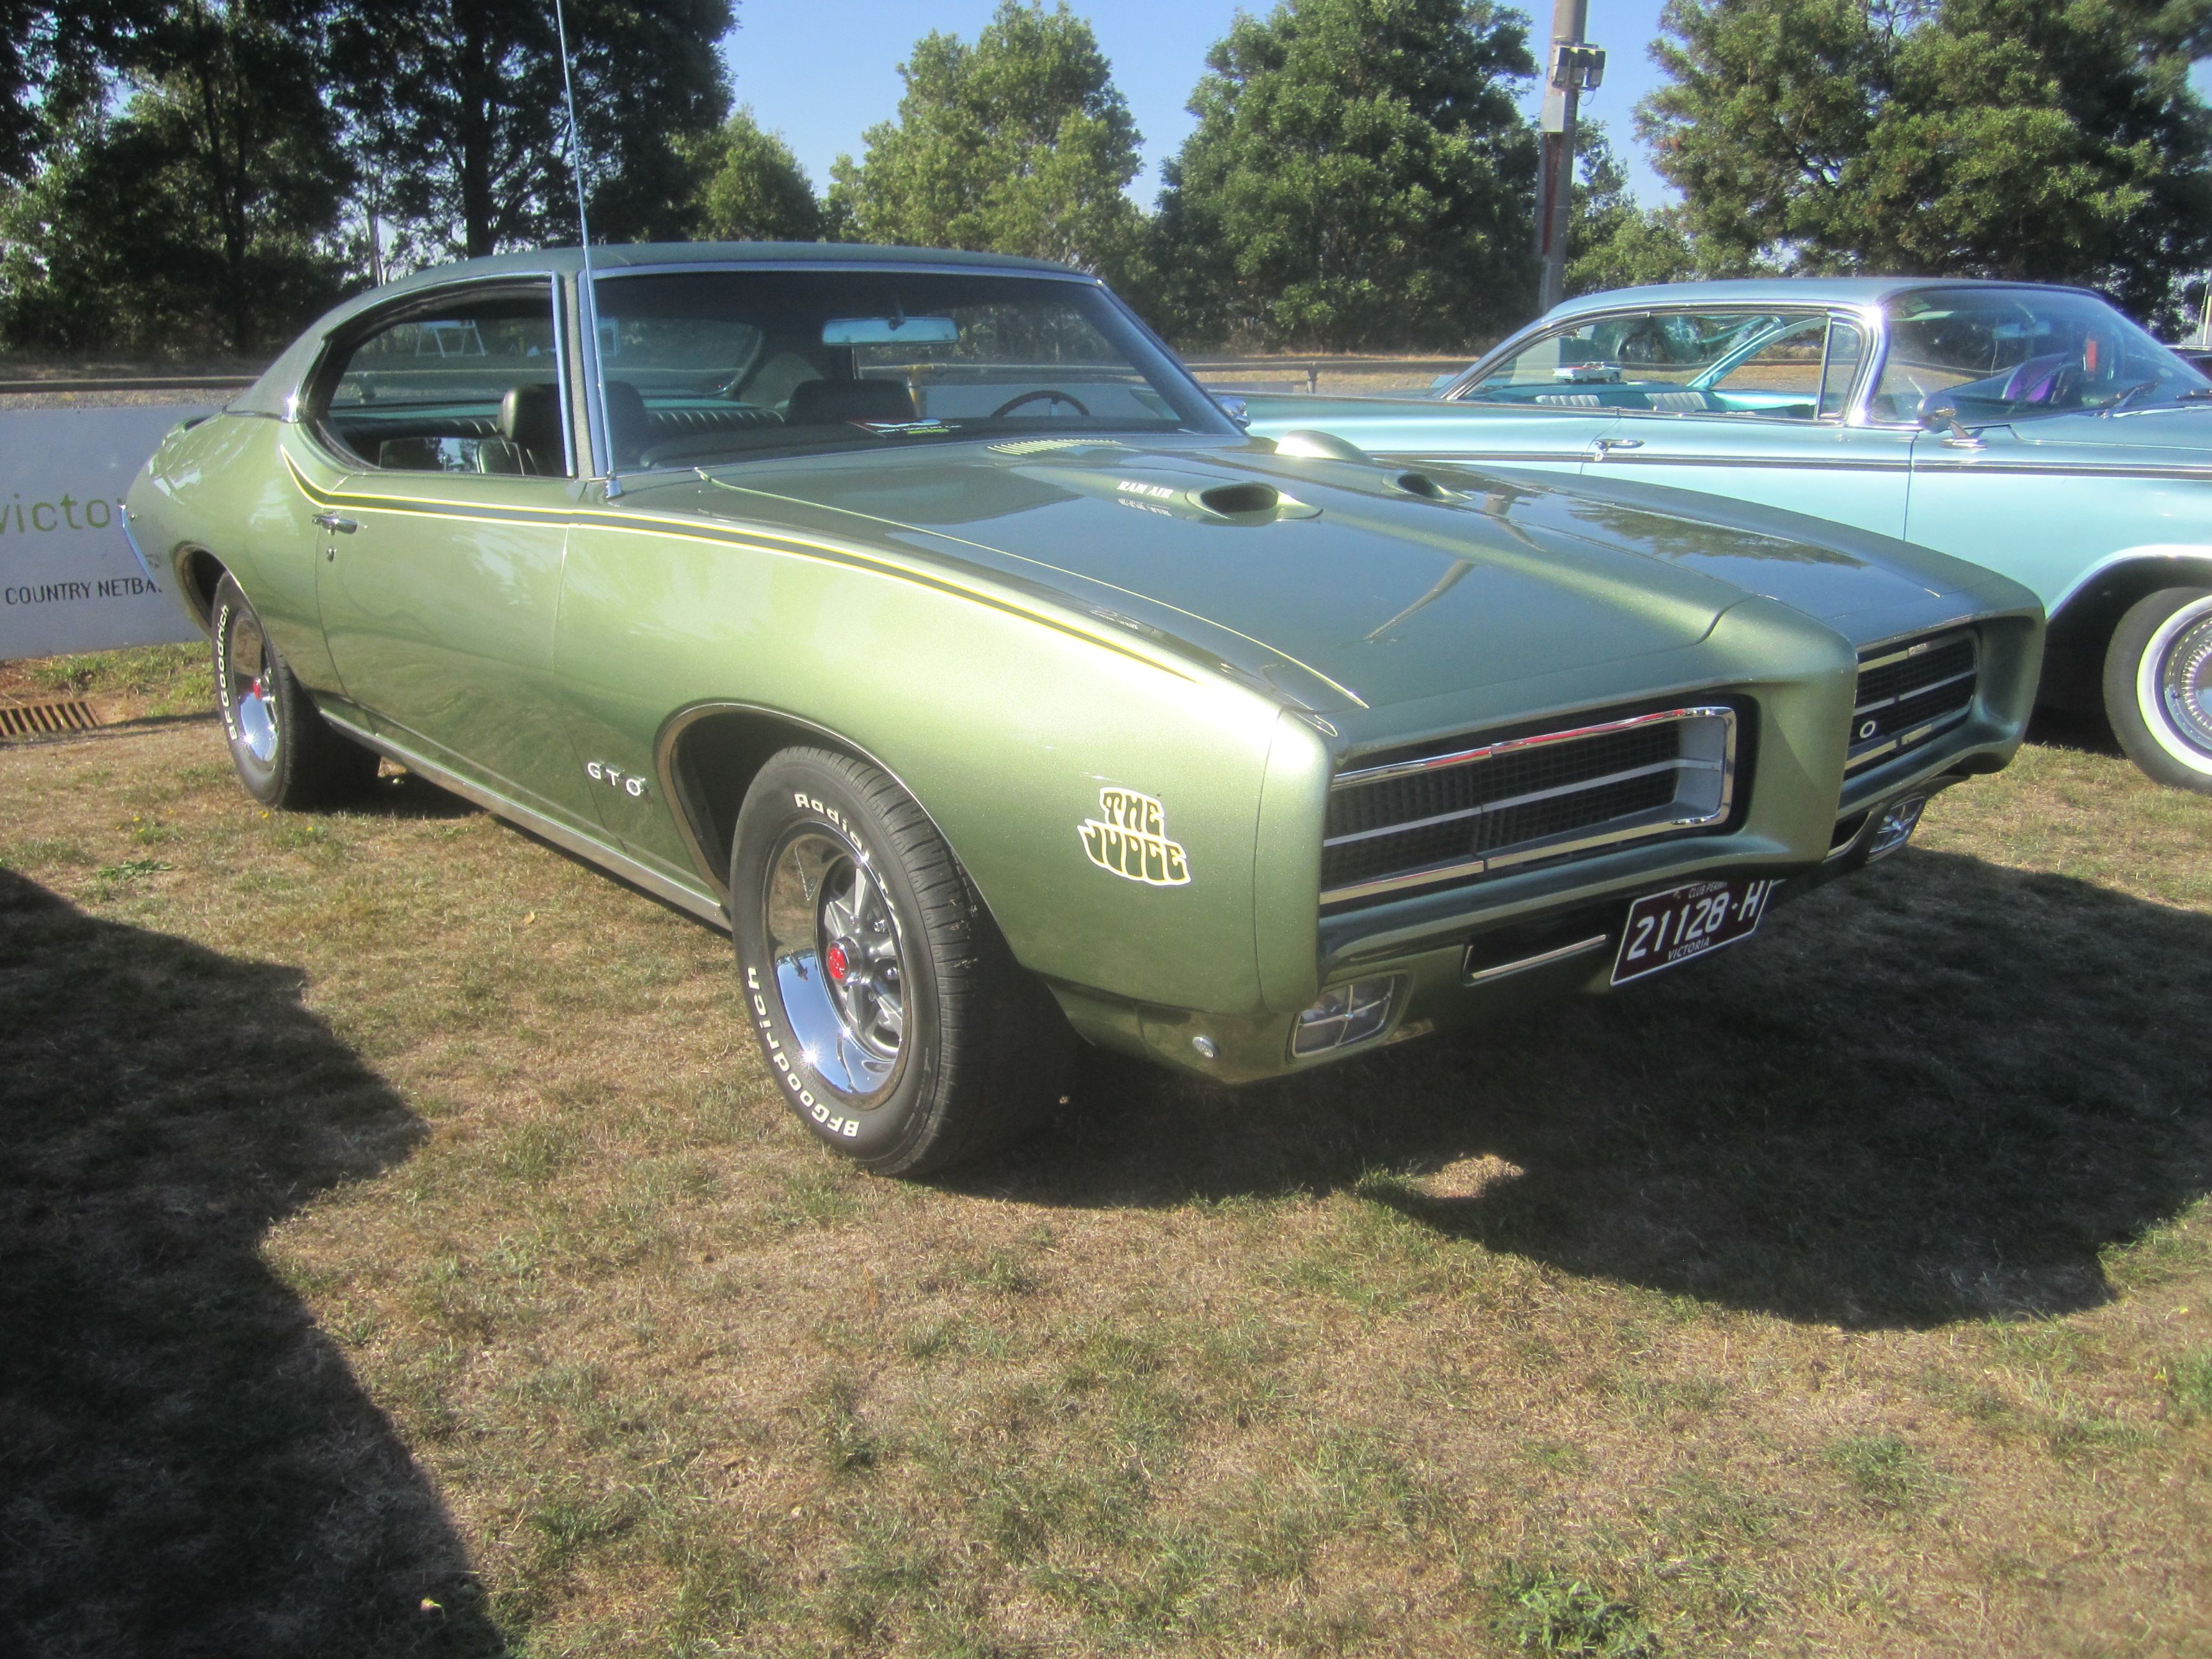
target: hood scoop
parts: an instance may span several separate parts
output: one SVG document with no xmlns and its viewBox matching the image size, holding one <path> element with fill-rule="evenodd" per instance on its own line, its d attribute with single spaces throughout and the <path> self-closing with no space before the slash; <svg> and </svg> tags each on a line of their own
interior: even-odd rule
<svg viewBox="0 0 2212 1659">
<path fill-rule="evenodd" d="M 1403 492 L 1426 500 L 1436 501 L 1452 501 L 1464 499 L 1459 493 L 1449 489 L 1425 474 L 1413 470 L 1397 473 L 1392 481 L 1395 488 Z"/>
<path fill-rule="evenodd" d="M 1310 520 L 1321 517 L 1322 508 L 1300 501 L 1272 483 L 1255 479 L 1232 479 L 1194 489 L 1152 478 L 1115 477 L 1111 481 L 1112 495 L 1123 504 L 1196 522 L 1249 526 L 1288 520 Z"/>
<path fill-rule="evenodd" d="M 1297 429 L 1285 434 L 1275 441 L 1276 453 L 1291 458 L 1347 462 L 1380 469 L 1386 465 L 1357 445 L 1334 434 L 1310 429 Z M 1400 492 L 1435 502 L 1454 502 L 1465 498 L 1423 473 L 1411 470 L 1398 472 L 1390 478 L 1390 484 Z"/>
<path fill-rule="evenodd" d="M 1305 507 L 1273 486 L 1261 482 L 1253 481 L 1218 484 L 1194 493 L 1193 500 L 1207 512 L 1224 520 L 1244 522 L 1288 516 L 1317 517 L 1319 509 Z"/>
</svg>

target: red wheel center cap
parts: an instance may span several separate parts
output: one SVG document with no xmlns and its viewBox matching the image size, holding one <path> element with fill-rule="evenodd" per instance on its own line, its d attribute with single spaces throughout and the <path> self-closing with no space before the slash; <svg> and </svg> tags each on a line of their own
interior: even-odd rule
<svg viewBox="0 0 2212 1659">
<path fill-rule="evenodd" d="M 850 970 L 850 963 L 842 944 L 832 943 L 825 952 L 824 962 L 828 975 L 833 982 L 842 984 L 848 979 Z"/>
</svg>

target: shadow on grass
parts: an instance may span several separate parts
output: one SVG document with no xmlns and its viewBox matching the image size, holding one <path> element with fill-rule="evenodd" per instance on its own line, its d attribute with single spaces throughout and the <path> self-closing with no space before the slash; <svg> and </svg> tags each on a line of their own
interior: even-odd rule
<svg viewBox="0 0 2212 1659">
<path fill-rule="evenodd" d="M 0 1651 L 25 1654 L 483 1654 L 499 1650 L 462 1550 L 428 1482 L 297 1297 L 272 1276 L 256 1250 L 268 1228 L 324 1188 L 387 1168 L 420 1138 L 417 1121 L 301 1003 L 301 975 L 86 915 L 17 875 L 0 873 Z"/>
<path fill-rule="evenodd" d="M 1230 1094 L 1111 1061 L 1088 1077 L 1066 1125 L 1033 1151 L 975 1173 L 974 1186 L 1048 1205 L 1155 1204 L 1352 1188 L 1378 1170 L 1415 1177 L 1364 1188 L 1434 1231 L 1562 1268 L 1801 1320 L 1919 1327 L 1962 1317 L 2048 1314 L 2095 1305 L 2110 1296 L 2099 1252 L 2174 1215 L 2212 1188 L 2212 921 L 2064 878 L 2018 874 L 1964 856 L 1912 851 L 1778 911 L 1756 939 L 1613 997 L 1555 1005 L 1514 1023 L 1402 1046 L 1292 1080 Z M 1432 1195 L 1419 1177 L 1487 1155 L 1467 1196 Z"/>
<path fill-rule="evenodd" d="M 412 773 L 385 770 L 359 799 L 348 800 L 345 810 L 351 815 L 400 821 L 456 819 L 477 815 L 482 811 L 472 803 Z"/>
<path fill-rule="evenodd" d="M 2100 711 L 2039 707 L 2034 711 L 2027 739 L 2038 745 L 2114 757 L 2123 754 L 2106 715 Z"/>
</svg>

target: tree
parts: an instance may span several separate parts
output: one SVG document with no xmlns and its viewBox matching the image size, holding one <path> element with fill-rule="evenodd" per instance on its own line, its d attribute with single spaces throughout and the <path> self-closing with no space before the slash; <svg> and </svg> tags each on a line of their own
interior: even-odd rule
<svg viewBox="0 0 2212 1659">
<path fill-rule="evenodd" d="M 714 240 L 811 240 L 820 239 L 823 228 L 823 210 L 808 179 L 782 137 L 762 131 L 750 108 L 741 108 L 696 146 L 694 160 L 702 174 L 697 199 L 697 231 Z"/>
<path fill-rule="evenodd" d="M 50 144 L 73 131 L 80 118 L 100 103 L 106 88 L 104 72 L 133 30 L 152 23 L 161 14 L 156 0 L 0 0 L 0 179 L 28 180 Z"/>
<path fill-rule="evenodd" d="M 131 33 L 118 54 L 125 101 L 118 114 L 92 100 L 50 143 L 50 164 L 8 204 L 4 273 L 9 333 L 16 343 L 73 351 L 108 346 L 161 355 L 216 347 L 251 355 L 276 343 L 341 292 L 345 265 L 331 238 L 348 179 L 333 121 L 322 100 L 321 0 L 174 0 Z"/>
<path fill-rule="evenodd" d="M 2185 82 L 2190 63 L 2212 49 L 2212 0 L 1669 0 L 1655 57 L 1672 80 L 1640 106 L 1640 130 L 1656 148 L 1659 169 L 1681 190 L 1692 236 L 1736 259 L 1760 258 L 1792 271 L 1891 271 L 2083 283 L 2105 289 L 2140 315 L 2165 310 L 2177 276 L 2212 258 L 2212 119 Z"/>
<path fill-rule="evenodd" d="M 1162 311 L 1187 335 L 1337 349 L 1410 345 L 1455 348 L 1523 319 L 1533 299 L 1534 266 L 1530 245 L 1536 143 L 1516 106 L 1516 85 L 1534 72 L 1522 16 L 1481 0 L 1283 0 L 1264 21 L 1243 15 L 1212 51 L 1190 106 L 1200 124 L 1167 171 L 1149 280 Z"/>
<path fill-rule="evenodd" d="M 401 226 L 403 258 L 468 257 L 577 239 L 574 185 L 563 114 L 562 67 L 550 0 L 343 0 L 334 46 L 338 99 L 352 122 L 352 145 L 379 213 Z M 594 240 L 647 240 L 686 235 L 694 223 L 700 179 L 697 143 L 714 131 L 727 109 L 727 91 L 715 45 L 732 25 L 731 0 L 572 0 L 568 20 Z"/>
<path fill-rule="evenodd" d="M 1628 192 L 1626 173 L 1613 154 L 1603 125 L 1594 122 L 1583 125 L 1578 134 L 1577 176 L 1571 227 L 1565 293 L 1569 296 L 1722 272 L 1707 270 L 1683 228 L 1680 209 L 1644 210 Z"/>
<path fill-rule="evenodd" d="M 863 161 L 838 158 L 830 210 L 861 240 L 987 250 L 1056 260 L 1092 270 L 1115 271 L 1134 242 L 1141 217 L 1123 191 L 1139 170 L 1139 137 L 1090 26 L 1057 0 L 1053 11 L 1004 0 L 971 48 L 953 35 L 933 32 L 918 42 L 901 71 L 906 83 L 896 120 L 868 129 Z"/>
</svg>

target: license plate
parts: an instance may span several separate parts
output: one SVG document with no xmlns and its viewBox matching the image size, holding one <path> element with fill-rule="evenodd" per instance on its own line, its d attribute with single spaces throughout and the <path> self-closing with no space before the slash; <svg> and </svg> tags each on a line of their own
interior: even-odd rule
<svg viewBox="0 0 2212 1659">
<path fill-rule="evenodd" d="M 1611 981 L 1616 986 L 1670 967 L 1751 935 L 1763 915 L 1775 884 L 1774 881 L 1735 879 L 1698 882 L 1638 898 L 1630 908 Z"/>
</svg>

